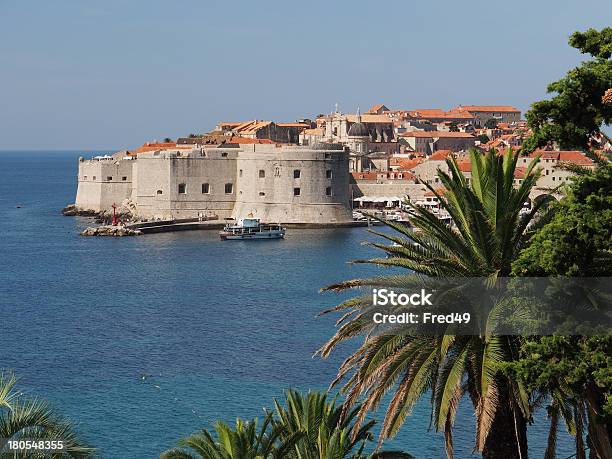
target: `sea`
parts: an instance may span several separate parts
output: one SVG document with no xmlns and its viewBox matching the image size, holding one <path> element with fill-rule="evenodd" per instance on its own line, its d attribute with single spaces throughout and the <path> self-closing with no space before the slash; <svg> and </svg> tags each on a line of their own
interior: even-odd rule
<svg viewBox="0 0 612 459">
<path fill-rule="evenodd" d="M 256 418 L 288 389 L 327 390 L 341 362 L 359 342 L 345 344 L 326 361 L 313 354 L 334 333 L 336 317 L 317 314 L 348 296 L 319 292 L 322 287 L 341 280 L 384 274 L 382 269 L 349 262 L 381 254 L 362 243 L 378 239 L 365 228 L 335 229 L 289 229 L 284 240 L 262 241 L 221 241 L 216 231 L 199 231 L 116 238 L 85 238 L 78 233 L 93 222 L 87 217 L 63 217 L 61 209 L 75 200 L 78 158 L 107 152 L 50 151 L 0 152 L 0 370 L 13 371 L 19 378 L 19 388 L 25 395 L 49 400 L 56 412 L 72 420 L 81 437 L 98 449 L 98 458 L 152 459 L 190 433 L 212 426 L 217 419 L 232 423 L 238 418 Z M 401 449 L 419 458 L 445 458 L 443 435 L 429 428 L 429 401 L 426 396 L 413 411 L 396 438 L 384 444 L 384 449 Z M 455 458 L 473 457 L 475 429 L 471 402 L 461 401 L 454 432 Z M 549 424 L 545 410 L 539 411 L 529 429 L 530 457 L 543 457 Z M 572 455 L 574 441 L 561 427 L 557 458 Z M 383 419 L 382 408 L 373 418 Z"/>
</svg>

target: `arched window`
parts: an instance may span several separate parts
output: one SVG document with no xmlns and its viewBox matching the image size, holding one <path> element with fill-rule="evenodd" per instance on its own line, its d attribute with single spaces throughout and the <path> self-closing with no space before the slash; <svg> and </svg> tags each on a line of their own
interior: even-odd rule
<svg viewBox="0 0 612 459">
<path fill-rule="evenodd" d="M 160 189 L 159 188 L 156 192 L 157 195 L 162 195 L 163 193 L 164 192 Z"/>
</svg>

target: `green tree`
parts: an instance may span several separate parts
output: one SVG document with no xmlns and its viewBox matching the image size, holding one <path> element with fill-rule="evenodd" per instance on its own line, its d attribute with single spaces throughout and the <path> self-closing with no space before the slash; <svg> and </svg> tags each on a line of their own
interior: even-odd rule
<svg viewBox="0 0 612 459">
<path fill-rule="evenodd" d="M 365 303 L 359 296 L 347 301 L 332 309 L 345 311 L 337 332 L 319 351 L 324 358 L 342 342 L 362 334 L 366 336 L 360 348 L 346 359 L 339 371 L 336 381 L 349 378 L 342 389 L 348 394 L 346 404 L 351 405 L 364 398 L 359 414 L 360 419 L 379 406 L 385 394 L 393 391 L 381 431 L 381 438 L 392 437 L 397 433 L 415 403 L 429 389 L 432 393 L 432 423 L 437 430 L 445 431 L 447 455 L 452 458 L 452 429 L 459 400 L 467 393 L 475 408 L 477 428 L 476 449 L 482 452 L 484 458 L 518 458 L 527 456 L 526 422 L 529 416 L 527 394 L 521 383 L 508 378 L 499 371 L 502 363 L 516 359 L 521 341 L 518 337 L 489 335 L 477 336 L 413 336 L 401 335 L 367 336 L 372 324 L 359 315 Z M 510 276 L 512 263 L 529 237 L 528 226 L 538 214 L 543 201 L 536 205 L 530 213 L 522 216 L 521 209 L 538 177 L 537 160 L 532 162 L 525 172 L 525 179 L 516 189 L 512 184 L 518 156 L 511 151 L 499 156 L 494 150 L 483 156 L 473 149 L 470 153 L 472 176 L 469 184 L 453 157 L 447 161 L 450 173 L 438 172 L 446 191 L 443 195 L 426 184 L 450 215 L 454 227 L 449 227 L 428 210 L 414 206 L 413 210 L 416 216 L 410 220 L 416 231 L 394 223 L 386 223 L 399 234 L 376 233 L 393 244 L 371 244 L 387 253 L 387 257 L 356 262 L 407 269 L 415 273 L 430 276 L 473 277 Z M 340 291 L 352 288 L 379 287 L 396 283 L 398 276 L 351 280 L 330 286 L 326 290 Z"/>
<path fill-rule="evenodd" d="M 536 233 L 528 246 L 513 264 L 514 275 L 527 276 L 573 276 L 584 277 L 612 275 L 612 164 L 601 164 L 593 173 L 583 173 L 575 178 L 574 183 L 567 190 L 567 196 L 556 205 L 554 217 Z"/>
<path fill-rule="evenodd" d="M 449 131 L 452 132 L 459 132 L 459 130 L 458 123 L 455 121 L 451 121 L 453 122 L 449 123 Z"/>
<path fill-rule="evenodd" d="M 605 135 L 602 130 L 602 125 L 610 125 L 612 118 L 612 105 L 604 103 L 603 97 L 606 91 L 612 87 L 612 63 L 610 59 L 612 46 L 612 28 L 607 27 L 599 31 L 590 29 L 585 32 L 576 32 L 569 38 L 569 44 L 583 53 L 590 54 L 593 58 L 582 63 L 577 67 L 569 71 L 565 77 L 548 85 L 548 92 L 556 94 L 550 99 L 534 103 L 525 116 L 534 134 L 523 143 L 523 151 L 528 152 L 554 141 L 563 149 L 588 149 L 594 135 Z"/>
<path fill-rule="evenodd" d="M 507 366 L 510 376 L 522 380 L 528 388 L 550 398 L 551 425 L 548 457 L 554 457 L 554 447 L 559 414 L 565 419 L 569 429 L 576 436 L 577 456 L 584 458 L 581 423 L 583 416 L 587 419 L 591 451 L 599 458 L 612 457 L 612 338 L 608 336 L 546 336 L 526 340 L 521 349 L 520 359 Z M 583 172 L 574 179 L 564 199 L 557 205 L 554 217 L 535 234 L 530 243 L 513 264 L 515 274 L 526 276 L 560 276 L 599 277 L 612 275 L 612 164 L 602 163 L 591 173 Z"/>
<path fill-rule="evenodd" d="M 37 440 L 60 440 L 64 442 L 64 449 L 60 452 L 44 454 L 39 457 L 62 458 L 76 458 L 80 459 L 93 457 L 95 450 L 80 440 L 71 422 L 56 415 L 46 402 L 36 399 L 28 399 L 14 389 L 18 379 L 12 374 L 0 374 L 0 458 L 25 458 L 33 457 L 31 451 L 19 453 L 9 450 L 7 441 L 24 439 Z"/>
<path fill-rule="evenodd" d="M 490 138 L 485 134 L 480 134 L 477 138 L 481 143 L 482 144 L 486 143 L 490 141 Z"/>
<path fill-rule="evenodd" d="M 318 392 L 310 392 L 304 395 L 290 389 L 285 395 L 284 406 L 275 400 L 275 411 L 268 411 L 260 428 L 257 419 L 246 423 L 238 418 L 234 429 L 222 422 L 216 422 L 215 427 L 216 435 L 204 429 L 178 441 L 180 447 L 163 452 L 160 459 L 191 459 L 195 458 L 214 459 L 346 459 L 375 459 L 379 458 L 400 459 L 409 459 L 413 457 L 408 454 L 390 451 L 377 452 L 367 455 L 364 451 L 366 444 L 373 439 L 372 428 L 376 421 L 369 421 L 351 436 L 357 410 L 344 414 L 342 405 L 337 405 L 335 400 L 329 401 L 326 395 Z"/>
<path fill-rule="evenodd" d="M 215 424 L 216 437 L 206 429 L 194 433 L 178 441 L 179 447 L 163 452 L 159 458 L 164 459 L 189 459 L 193 458 L 214 459 L 279 459 L 287 457 L 296 438 L 289 438 L 283 442 L 278 442 L 280 430 L 271 428 L 272 417 L 270 413 L 264 420 L 263 424 L 258 429 L 258 420 L 244 421 L 238 418 L 234 428 L 223 422 L 219 421 Z"/>
<path fill-rule="evenodd" d="M 168 137 L 164 138 L 163 142 L 165 143 L 169 143 L 172 142 L 172 139 Z"/>
<path fill-rule="evenodd" d="M 496 129 L 498 125 L 498 124 L 497 120 L 493 118 L 489 118 L 485 123 L 485 128 L 490 129 Z"/>
<path fill-rule="evenodd" d="M 318 392 L 313 392 L 303 395 L 290 389 L 286 394 L 284 406 L 275 400 L 275 426 L 281 433 L 281 438 L 287 440 L 297 437 L 293 450 L 287 457 L 298 459 L 366 458 L 364 451 L 366 445 L 374 438 L 371 429 L 375 424 L 375 420 L 370 420 L 357 429 L 353 429 L 358 412 L 358 408 L 354 408 L 347 413 L 343 413 L 343 405 L 336 405 L 336 399 L 329 401 L 326 395 Z M 410 454 L 394 451 L 374 453 L 367 458 L 411 458 Z"/>
<path fill-rule="evenodd" d="M 595 458 L 604 459 L 612 457 L 612 336 L 546 336 L 526 340 L 522 345 L 520 359 L 507 365 L 506 371 L 509 376 L 521 380 L 529 390 L 539 392 L 540 398 L 547 397 L 552 401 L 548 409 L 551 421 L 547 454 L 547 458 L 554 458 L 554 446 L 556 442 L 557 424 L 560 418 L 565 419 L 569 432 L 576 436 L 577 457 L 584 457 L 583 430 L 582 426 L 584 417 L 588 422 L 588 441 Z"/>
</svg>

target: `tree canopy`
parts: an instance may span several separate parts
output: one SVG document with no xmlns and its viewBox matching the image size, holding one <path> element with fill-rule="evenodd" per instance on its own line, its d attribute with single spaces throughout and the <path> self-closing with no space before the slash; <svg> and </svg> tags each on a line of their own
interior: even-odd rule
<svg viewBox="0 0 612 459">
<path fill-rule="evenodd" d="M 592 58 L 569 71 L 566 76 L 548 86 L 548 92 L 555 94 L 551 99 L 535 102 L 525 116 L 534 134 L 523 145 L 523 151 L 528 152 L 555 141 L 561 149 L 589 149 L 593 136 L 605 135 L 602 131 L 603 125 L 610 125 L 612 121 L 612 105 L 604 103 L 603 97 L 607 90 L 612 88 L 612 28 L 607 27 L 599 31 L 590 29 L 585 32 L 575 32 L 569 39 L 569 45 L 585 54 L 589 54 Z"/>
<path fill-rule="evenodd" d="M 586 277 L 593 276 L 612 276 L 612 165 L 607 163 L 599 166 L 594 173 L 581 175 L 576 178 L 574 184 L 569 187 L 567 196 L 557 205 L 558 209 L 550 222 L 537 233 L 513 264 L 513 274 L 525 276 L 546 276 L 553 275 Z"/>
</svg>

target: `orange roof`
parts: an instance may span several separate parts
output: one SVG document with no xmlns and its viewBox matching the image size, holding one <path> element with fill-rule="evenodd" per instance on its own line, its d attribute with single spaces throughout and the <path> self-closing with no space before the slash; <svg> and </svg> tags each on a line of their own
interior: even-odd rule
<svg viewBox="0 0 612 459">
<path fill-rule="evenodd" d="M 308 128 L 310 125 L 304 123 L 292 122 L 289 122 L 285 123 L 277 123 L 276 122 L 277 126 L 288 127 L 301 127 Z"/>
<path fill-rule="evenodd" d="M 399 166 L 403 170 L 411 170 L 424 160 L 421 158 L 412 159 L 399 157 L 392 157 L 390 160 L 390 165 L 395 166 Z"/>
<path fill-rule="evenodd" d="M 475 138 L 472 134 L 464 132 L 437 131 L 436 131 L 411 131 L 400 134 L 401 137 L 430 138 Z"/>
<path fill-rule="evenodd" d="M 378 104 L 373 106 L 367 111 L 370 113 L 374 113 L 386 106 L 383 104 Z"/>
<path fill-rule="evenodd" d="M 525 178 L 526 168 L 522 167 L 516 167 L 514 173 L 514 178 L 524 179 Z"/>
<path fill-rule="evenodd" d="M 260 139 L 246 138 L 238 136 L 232 136 L 227 138 L 226 144 L 277 144 L 273 141 L 268 139 Z"/>
<path fill-rule="evenodd" d="M 443 195 L 446 191 L 447 190 L 443 187 L 438 187 L 440 188 L 436 188 L 435 190 L 438 195 Z M 431 191 L 428 191 L 424 193 L 425 198 L 426 197 L 432 197 L 436 195 Z"/>
<path fill-rule="evenodd" d="M 586 166 L 593 165 L 593 161 L 589 158 L 581 151 L 555 151 L 539 150 L 535 150 L 528 156 L 533 158 L 539 156 L 543 159 L 549 159 L 556 160 L 560 162 L 565 162 L 580 165 Z"/>
<path fill-rule="evenodd" d="M 365 180 L 376 180 L 378 176 L 379 175 L 375 172 L 367 171 L 369 172 L 351 172 L 351 176 L 352 175 L 354 179 Z"/>
<path fill-rule="evenodd" d="M 579 165 L 592 165 L 593 161 L 589 158 L 581 151 L 559 151 L 559 161 L 566 162 Z"/>
<path fill-rule="evenodd" d="M 443 115 L 446 113 L 444 110 L 438 109 L 414 109 L 412 110 L 408 110 L 408 114 L 415 116 L 434 116 Z"/>
<path fill-rule="evenodd" d="M 364 123 L 386 123 L 390 124 L 393 122 L 388 116 L 384 115 L 370 114 L 366 113 L 361 115 L 361 121 Z M 346 115 L 347 121 L 352 122 L 352 123 L 357 122 L 357 115 L 348 114 Z"/>
<path fill-rule="evenodd" d="M 152 142 L 150 143 L 145 143 L 141 146 L 129 152 L 131 154 L 136 154 L 146 152 L 159 150 L 172 148 L 189 149 L 193 146 L 186 146 L 180 145 L 180 146 L 173 142 Z"/>
<path fill-rule="evenodd" d="M 429 158 L 429 160 L 444 160 L 453 153 L 452 152 L 451 150 L 436 150 Z"/>
<path fill-rule="evenodd" d="M 253 135 L 257 133 L 261 129 L 268 126 L 273 123 L 270 121 L 263 121 L 253 120 L 251 121 L 247 121 L 234 126 L 233 125 L 233 130 L 242 135 Z"/>
<path fill-rule="evenodd" d="M 416 180 L 416 176 L 411 172 L 406 170 L 397 170 L 399 171 L 395 171 L 395 179 L 398 180 Z M 398 178 L 398 173 L 402 173 L 402 178 Z"/>
<path fill-rule="evenodd" d="M 308 135 L 317 135 L 321 136 L 324 135 L 324 129 L 322 128 L 316 128 L 312 129 L 304 129 L 302 132 L 303 134 Z"/>
<path fill-rule="evenodd" d="M 415 110 L 409 110 L 406 115 L 415 118 L 422 118 L 426 119 L 430 118 L 439 119 L 471 119 L 474 117 L 467 112 L 463 112 L 451 111 L 447 112 L 443 110 L 437 109 L 419 109 Z"/>
<path fill-rule="evenodd" d="M 351 172 L 352 177 L 356 180 L 378 180 L 382 174 L 382 179 L 389 180 L 416 180 L 416 176 L 409 171 L 399 170 L 397 171 L 390 171 L 378 172 L 374 171 L 358 172 Z"/>
<path fill-rule="evenodd" d="M 520 110 L 512 106 L 490 106 L 486 105 L 484 106 L 470 105 L 465 106 L 459 106 L 452 110 L 457 111 L 480 112 L 520 112 Z"/>
<path fill-rule="evenodd" d="M 458 161 L 459 170 L 462 172 L 471 172 L 471 162 L 469 161 L 460 161 L 459 163 Z"/>
</svg>

